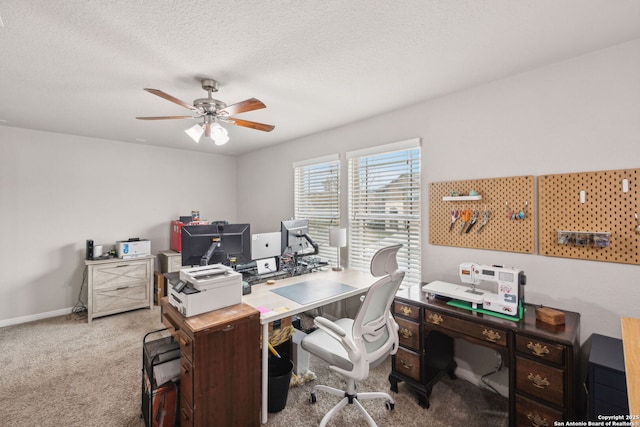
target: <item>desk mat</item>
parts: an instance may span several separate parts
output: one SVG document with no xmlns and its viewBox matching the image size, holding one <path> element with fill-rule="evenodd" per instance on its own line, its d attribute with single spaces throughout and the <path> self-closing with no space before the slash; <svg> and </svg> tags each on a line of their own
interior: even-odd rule
<svg viewBox="0 0 640 427">
<path fill-rule="evenodd" d="M 344 293 L 356 289 L 356 288 L 345 284 L 328 280 L 317 279 L 283 287 L 270 291 L 278 294 L 299 304 L 303 305 Z"/>
</svg>

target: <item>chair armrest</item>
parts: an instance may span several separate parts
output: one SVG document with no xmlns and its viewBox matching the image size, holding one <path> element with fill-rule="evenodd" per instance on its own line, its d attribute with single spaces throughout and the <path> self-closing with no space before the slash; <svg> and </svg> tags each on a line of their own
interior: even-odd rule
<svg viewBox="0 0 640 427">
<path fill-rule="evenodd" d="M 321 316 L 319 316 L 314 319 L 314 324 L 319 328 L 341 344 L 347 352 L 351 361 L 356 363 L 360 358 L 360 352 L 353 340 L 349 338 L 343 328 L 328 319 Z"/>
<path fill-rule="evenodd" d="M 314 323 L 319 327 L 327 332 L 332 332 L 338 336 L 338 337 L 342 337 L 346 336 L 346 332 L 342 328 L 331 321 L 323 317 L 319 316 L 314 319 Z M 325 330 L 329 328 L 329 331 Z"/>
</svg>

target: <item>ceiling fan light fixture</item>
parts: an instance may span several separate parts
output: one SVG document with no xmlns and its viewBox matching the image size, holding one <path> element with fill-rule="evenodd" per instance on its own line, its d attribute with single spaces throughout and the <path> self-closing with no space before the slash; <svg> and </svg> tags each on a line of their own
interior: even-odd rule
<svg viewBox="0 0 640 427">
<path fill-rule="evenodd" d="M 222 145 L 226 144 L 229 140 L 228 131 L 217 122 L 212 124 L 211 125 L 211 138 L 216 145 Z"/>
<path fill-rule="evenodd" d="M 199 141 L 204 132 L 204 130 L 201 124 L 197 124 L 185 130 L 185 133 L 190 137 L 197 143 L 199 143 Z"/>
</svg>

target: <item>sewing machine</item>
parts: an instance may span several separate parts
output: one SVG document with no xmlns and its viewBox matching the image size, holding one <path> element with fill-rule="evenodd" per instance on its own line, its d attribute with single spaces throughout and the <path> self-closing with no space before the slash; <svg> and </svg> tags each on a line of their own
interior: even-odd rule
<svg viewBox="0 0 640 427">
<path fill-rule="evenodd" d="M 430 294 L 470 302 L 472 309 L 482 309 L 514 317 L 519 317 L 519 304 L 524 301 L 524 286 L 526 282 L 526 277 L 522 270 L 517 269 L 471 263 L 462 263 L 459 267 L 459 276 L 463 285 L 437 281 L 424 285 L 421 289 Z M 495 291 L 477 289 L 477 285 L 483 282 L 496 282 Z"/>
</svg>

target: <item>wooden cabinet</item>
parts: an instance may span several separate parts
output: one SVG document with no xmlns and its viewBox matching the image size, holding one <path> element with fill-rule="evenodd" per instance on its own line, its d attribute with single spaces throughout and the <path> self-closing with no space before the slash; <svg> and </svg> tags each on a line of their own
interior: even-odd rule
<svg viewBox="0 0 640 427">
<path fill-rule="evenodd" d="M 87 272 L 87 316 L 89 324 L 96 317 L 103 316 L 140 308 L 153 307 L 153 282 L 154 256 L 147 256 L 129 259 L 86 260 Z"/>
<path fill-rule="evenodd" d="M 168 273 L 178 271 L 182 268 L 182 262 L 181 253 L 171 250 L 163 251 L 158 254 L 160 262 L 160 271 L 163 273 Z"/>
<path fill-rule="evenodd" d="M 259 312 L 247 304 L 240 304 L 186 318 L 170 305 L 167 298 L 163 298 L 161 302 L 162 320 L 179 342 L 181 351 L 180 360 L 181 371 L 180 384 L 180 412 L 181 426 L 210 426 L 215 425 L 228 426 L 258 426 L 260 422 L 260 333 Z"/>
<path fill-rule="evenodd" d="M 535 319 L 535 306 L 525 304 L 525 317 L 517 322 L 450 306 L 444 300 L 427 298 L 418 285 L 398 292 L 393 306 L 395 318 L 399 325 L 400 348 L 393 358 L 390 379 L 392 391 L 397 391 L 397 381 L 404 381 L 416 392 L 420 403 L 428 407 L 428 398 L 435 383 L 446 373 L 454 377 L 455 363 L 453 359 L 453 339 L 456 338 L 496 350 L 503 357 L 509 370 L 509 426 L 553 426 L 555 421 L 580 420 L 584 415 L 584 399 L 579 387 L 578 363 L 579 357 L 579 313 L 565 311 L 565 324 L 555 326 L 542 323 Z M 414 331 L 419 330 L 419 342 L 415 342 Z"/>
</svg>

